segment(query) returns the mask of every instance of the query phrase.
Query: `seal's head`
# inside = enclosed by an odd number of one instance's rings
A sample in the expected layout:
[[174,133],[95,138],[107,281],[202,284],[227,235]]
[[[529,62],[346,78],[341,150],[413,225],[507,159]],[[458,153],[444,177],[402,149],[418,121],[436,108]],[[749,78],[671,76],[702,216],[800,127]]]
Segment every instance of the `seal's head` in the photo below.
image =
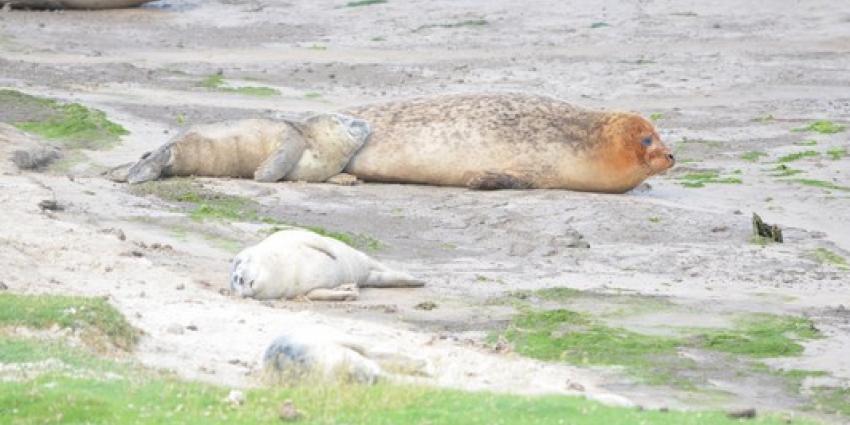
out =
[[668,147],[664,145],[654,127],[649,121],[640,116],[632,114],[615,114],[605,127],[608,138],[617,145],[619,152],[630,160],[636,160],[646,169],[647,177],[662,173],[673,166],[675,162],[674,157]]
[[251,265],[251,248],[247,248],[234,259],[231,264],[230,281],[230,285],[231,291],[235,294],[245,298],[254,296],[258,290],[255,287],[256,276]]
[[598,153],[604,166],[601,167],[613,182],[619,183],[620,189],[615,191],[626,191],[636,186],[646,178],[662,173],[673,166],[675,162],[674,157],[669,148],[664,145],[654,127],[649,121],[639,115],[624,113],[613,113],[608,115],[597,128]]

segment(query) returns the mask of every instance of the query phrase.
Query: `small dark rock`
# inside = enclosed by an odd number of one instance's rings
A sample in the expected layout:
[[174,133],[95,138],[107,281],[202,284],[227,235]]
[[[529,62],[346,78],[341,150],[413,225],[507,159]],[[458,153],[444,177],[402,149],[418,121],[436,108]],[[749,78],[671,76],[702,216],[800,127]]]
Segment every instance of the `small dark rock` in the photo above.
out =
[[425,301],[419,303],[414,306],[415,309],[424,310],[428,311],[436,309],[438,306],[435,302],[429,301]]
[[294,422],[299,420],[304,416],[295,406],[292,400],[286,399],[281,405],[278,410],[278,414],[280,419],[285,422]]
[[126,241],[126,236],[122,229],[116,228],[108,228],[106,229],[101,230],[101,233],[110,234],[115,234],[118,239],[122,241]]
[[37,204],[41,210],[60,211],[64,210],[64,207],[55,200],[43,200]]
[[755,408],[746,408],[742,409],[738,409],[727,411],[727,416],[731,418],[740,419],[744,418],[751,419],[756,417],[757,413]]
[[192,331],[198,331],[198,327],[196,325],[192,324],[186,326],[186,329]]
[[62,156],[60,151],[55,148],[47,146],[36,146],[26,150],[17,150],[12,153],[10,159],[20,170],[33,170],[42,168],[48,165]]
[[8,290],[9,288],[4,282],[0,282],[0,290]]

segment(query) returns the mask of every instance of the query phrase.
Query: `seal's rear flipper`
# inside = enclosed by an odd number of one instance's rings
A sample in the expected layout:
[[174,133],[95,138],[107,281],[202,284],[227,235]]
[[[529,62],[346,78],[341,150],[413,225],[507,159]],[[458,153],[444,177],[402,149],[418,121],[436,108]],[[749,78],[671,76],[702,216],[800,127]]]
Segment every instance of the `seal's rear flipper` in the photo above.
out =
[[131,184],[136,184],[157,179],[168,174],[168,169],[172,160],[172,153],[171,149],[172,143],[167,143],[155,151],[146,153],[141,158],[137,163],[130,168],[127,177],[127,181]]
[[261,182],[275,182],[284,178],[295,166],[301,158],[303,153],[306,148],[306,142],[300,137],[292,137],[283,141],[276,151],[263,162],[254,172],[254,180]]
[[425,282],[414,277],[406,273],[388,270],[372,270],[369,275],[367,281],[360,284],[360,287],[365,288],[369,287],[374,288],[396,288],[417,287],[421,287],[425,285]]
[[467,187],[474,190],[489,190],[512,189],[529,189],[533,187],[532,183],[518,177],[506,173],[490,172],[485,172],[471,178],[467,183]]

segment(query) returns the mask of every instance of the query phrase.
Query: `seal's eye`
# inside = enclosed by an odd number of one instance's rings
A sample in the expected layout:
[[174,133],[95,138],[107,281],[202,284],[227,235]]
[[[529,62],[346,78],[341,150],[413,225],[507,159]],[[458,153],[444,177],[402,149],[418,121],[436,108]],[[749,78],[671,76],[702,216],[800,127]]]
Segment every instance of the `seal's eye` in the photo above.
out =
[[652,136],[648,136],[641,141],[642,145],[646,146],[650,146],[652,143]]

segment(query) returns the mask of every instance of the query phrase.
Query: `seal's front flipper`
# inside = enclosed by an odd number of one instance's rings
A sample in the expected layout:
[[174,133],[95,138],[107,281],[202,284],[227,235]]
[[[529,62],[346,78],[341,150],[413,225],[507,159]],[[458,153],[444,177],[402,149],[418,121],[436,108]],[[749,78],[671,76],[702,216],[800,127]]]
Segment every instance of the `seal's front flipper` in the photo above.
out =
[[359,296],[359,291],[357,286],[353,284],[346,284],[332,289],[320,288],[315,289],[305,294],[306,298],[312,301],[355,301]]
[[254,180],[261,182],[275,182],[284,178],[295,166],[301,158],[306,146],[305,141],[299,137],[294,137],[283,141],[279,148],[257,168],[254,173]]
[[171,152],[172,143],[166,143],[155,151],[145,153],[138,162],[129,169],[126,179],[130,184],[136,184],[157,179],[168,175],[169,169],[172,159],[172,150]]
[[360,287],[383,288],[395,288],[422,287],[426,283],[406,273],[389,270],[371,270],[366,282],[361,283]]
[[340,173],[333,176],[326,180],[326,183],[331,184],[343,186],[352,186],[360,184],[361,182],[357,177],[351,174],[345,173]]
[[516,176],[505,173],[493,172],[484,172],[473,177],[467,181],[467,187],[474,190],[489,190],[512,189],[529,189],[533,187],[532,183]]

